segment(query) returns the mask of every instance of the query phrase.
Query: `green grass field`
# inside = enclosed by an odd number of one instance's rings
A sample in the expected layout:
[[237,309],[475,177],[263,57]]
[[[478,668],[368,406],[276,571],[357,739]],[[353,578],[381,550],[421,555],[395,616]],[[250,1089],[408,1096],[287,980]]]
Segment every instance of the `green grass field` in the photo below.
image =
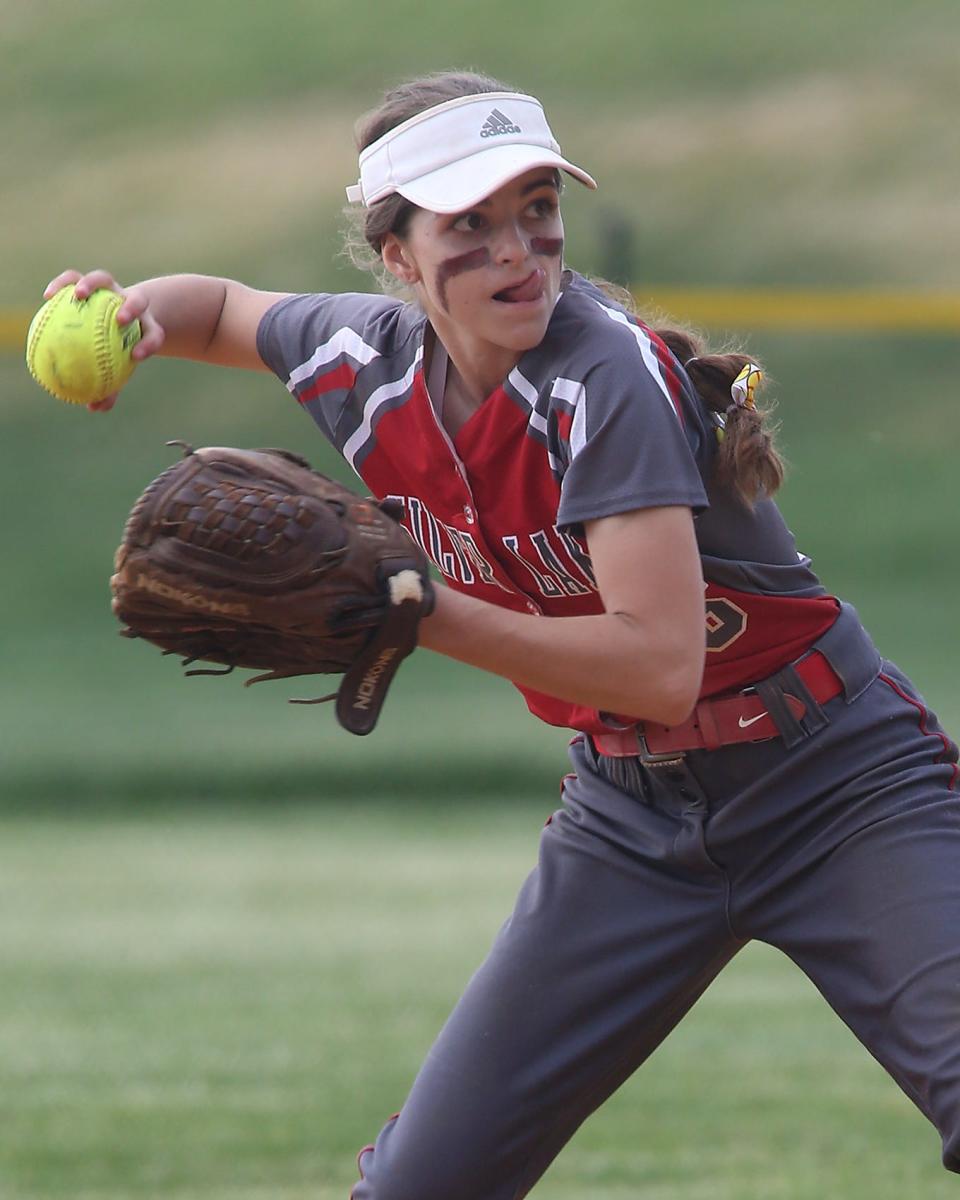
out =
[[[7,1200],[261,1200],[342,1200],[355,1176],[352,1156],[397,1106],[439,1024],[490,941],[532,859],[546,806],[464,795],[460,805],[291,801],[231,808],[189,807],[195,795],[186,783],[179,802],[138,811],[56,811],[3,820],[0,841],[0,953],[5,967],[0,999],[0,1194]],[[579,1135],[540,1188],[549,1200],[651,1196],[661,1200],[813,1200],[827,1194],[879,1200],[953,1195],[953,1185],[939,1167],[937,1138],[793,968],[769,949],[754,946],[728,968],[679,1031]]]
[[[0,608],[0,1200],[342,1200],[355,1176],[353,1155],[398,1105],[434,1033],[510,907],[565,768],[565,734],[535,725],[507,684],[422,653],[403,666],[376,734],[363,741],[339,732],[329,709],[289,707],[286,696],[315,694],[316,680],[243,689],[235,678],[182,680],[175,662],[117,637],[106,590],[112,554],[132,500],[171,459],[164,440],[289,446],[348,479],[276,381],[163,361],[141,368],[116,414],[97,419],[42,395],[13,354],[0,357],[0,547],[6,567]],[[268,288],[368,287],[335,256],[344,184],[355,178],[351,123],[393,80],[423,70],[470,63],[543,96],[566,151],[601,179],[596,197],[570,187],[565,206],[571,265],[633,281],[640,299],[659,285],[956,288],[960,252],[960,159],[955,150],[960,13],[954,0],[885,6],[862,0],[649,3],[491,0],[474,8],[431,0],[277,0],[273,3],[0,0],[0,308],[33,309],[49,276],[66,265],[109,265],[122,280],[181,270],[228,274]],[[536,1193],[546,1200],[821,1200],[939,1200],[955,1187],[939,1167],[937,1138],[791,965],[766,947],[748,948],[653,1059],[581,1132]],[[782,508],[828,587],[854,602],[886,652],[911,672],[950,728],[960,730],[956,651],[957,339],[716,330],[715,338],[746,338],[770,369],[790,472]]]

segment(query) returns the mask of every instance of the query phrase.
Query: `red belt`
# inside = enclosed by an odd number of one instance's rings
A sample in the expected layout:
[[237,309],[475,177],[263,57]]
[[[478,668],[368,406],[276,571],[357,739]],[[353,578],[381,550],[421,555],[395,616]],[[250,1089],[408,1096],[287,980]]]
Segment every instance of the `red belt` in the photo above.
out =
[[[759,695],[752,688],[732,695],[700,701],[684,724],[669,727],[647,722],[623,729],[590,735],[597,750],[601,755],[612,757],[640,757],[645,760],[668,760],[693,750],[713,750],[725,745],[766,740],[779,736],[779,731]],[[815,701],[821,705],[838,695],[843,689],[842,681],[821,653],[814,651],[792,666]],[[800,721],[806,710],[802,700],[784,691],[784,698],[794,716]]]

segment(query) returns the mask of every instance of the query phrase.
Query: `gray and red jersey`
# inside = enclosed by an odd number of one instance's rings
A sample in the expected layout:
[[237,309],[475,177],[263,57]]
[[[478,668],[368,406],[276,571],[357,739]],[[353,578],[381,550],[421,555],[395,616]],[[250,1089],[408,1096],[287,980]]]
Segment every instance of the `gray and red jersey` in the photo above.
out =
[[[258,352],[375,495],[403,501],[405,525],[452,587],[511,609],[558,617],[603,612],[583,532],[584,522],[646,507],[682,505],[693,509],[706,586],[707,657],[702,696],[744,687],[796,659],[835,621],[839,602],[825,592],[770,499],[762,499],[752,511],[709,482],[717,428],[677,361],[654,333],[587,280],[569,271],[546,334],[451,439],[431,404],[423,368],[427,318],[416,306],[370,293],[299,295],[281,301],[266,312],[258,332]],[[522,688],[530,710],[548,723],[596,733],[610,726],[600,713]]]

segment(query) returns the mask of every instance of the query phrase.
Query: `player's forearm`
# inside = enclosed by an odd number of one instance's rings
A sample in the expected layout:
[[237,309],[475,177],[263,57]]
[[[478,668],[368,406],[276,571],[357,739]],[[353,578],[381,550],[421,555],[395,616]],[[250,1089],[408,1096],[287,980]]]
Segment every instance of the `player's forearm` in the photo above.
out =
[[227,298],[228,288],[242,286],[225,279],[200,275],[183,274],[149,279],[134,285],[130,290],[142,291],[148,299],[150,311],[164,330],[164,341],[158,353],[170,357],[206,360],[214,340]]
[[615,613],[559,618],[534,616],[507,610],[445,588],[438,588],[435,613],[420,624],[420,645],[557,698],[596,709],[675,725],[686,718],[697,698],[703,666],[702,629],[691,646],[689,637],[673,636],[661,626],[648,628],[631,616]]

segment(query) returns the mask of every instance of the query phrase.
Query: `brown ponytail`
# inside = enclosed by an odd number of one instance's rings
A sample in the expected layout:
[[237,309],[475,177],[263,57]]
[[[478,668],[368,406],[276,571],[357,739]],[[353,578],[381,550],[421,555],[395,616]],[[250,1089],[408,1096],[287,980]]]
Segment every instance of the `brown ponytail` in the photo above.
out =
[[774,430],[770,427],[768,411],[735,404],[731,394],[731,385],[743,368],[755,359],[738,353],[710,354],[701,340],[690,332],[673,328],[660,328],[654,330],[684,367],[700,398],[710,410],[723,416],[724,422],[714,468],[717,481],[730,487],[745,504],[752,506],[761,494],[772,496],[783,482],[785,467],[775,445]]

